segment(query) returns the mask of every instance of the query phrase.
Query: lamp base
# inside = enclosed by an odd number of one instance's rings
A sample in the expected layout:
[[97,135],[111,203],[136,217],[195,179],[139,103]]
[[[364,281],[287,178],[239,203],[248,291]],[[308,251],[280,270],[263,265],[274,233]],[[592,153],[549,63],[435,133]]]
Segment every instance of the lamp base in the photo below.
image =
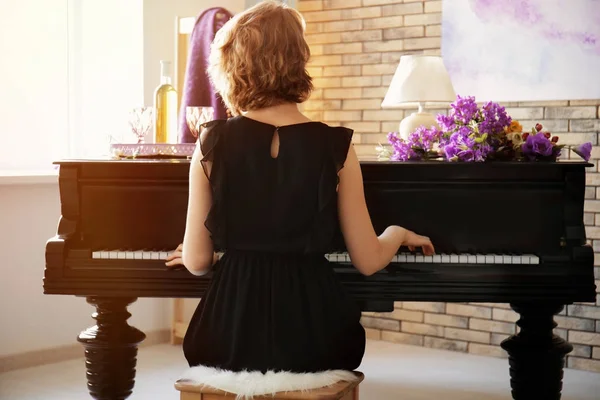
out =
[[410,134],[416,130],[419,126],[425,126],[428,130],[432,125],[439,129],[439,127],[436,121],[436,118],[433,114],[425,112],[416,112],[405,118],[400,122],[399,129],[399,134],[401,138],[406,140]]

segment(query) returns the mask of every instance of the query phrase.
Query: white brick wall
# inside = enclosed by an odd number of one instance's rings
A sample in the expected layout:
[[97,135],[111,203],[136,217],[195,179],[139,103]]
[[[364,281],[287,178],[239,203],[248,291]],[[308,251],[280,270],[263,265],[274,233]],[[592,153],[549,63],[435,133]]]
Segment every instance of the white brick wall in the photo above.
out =
[[[405,112],[399,110],[382,110],[380,105],[402,54],[440,54],[442,1],[403,0],[298,0],[298,7],[307,21],[307,38],[313,53],[309,71],[315,79],[316,90],[305,107],[308,116],[329,123],[347,126],[355,130],[354,144],[359,155],[373,155],[377,142],[386,142],[386,133],[396,129]],[[397,302],[394,311],[389,313],[365,313],[362,320],[369,338],[506,358],[506,354],[499,346],[500,342],[516,331],[515,322],[518,316],[505,304],[474,303],[470,304]],[[560,142],[567,144],[579,144],[588,140],[593,143],[592,160],[597,166],[588,170],[585,211],[585,219],[587,234],[596,252],[596,266],[600,265],[600,146],[598,139],[600,128],[600,99],[535,102],[514,102],[503,104],[511,115],[527,127],[539,122],[552,132],[560,136]],[[600,372],[600,295],[595,304],[577,304],[569,306],[556,319],[558,326],[555,333],[573,342],[574,350],[568,358],[568,367]],[[600,279],[600,267],[595,267],[596,276]]]

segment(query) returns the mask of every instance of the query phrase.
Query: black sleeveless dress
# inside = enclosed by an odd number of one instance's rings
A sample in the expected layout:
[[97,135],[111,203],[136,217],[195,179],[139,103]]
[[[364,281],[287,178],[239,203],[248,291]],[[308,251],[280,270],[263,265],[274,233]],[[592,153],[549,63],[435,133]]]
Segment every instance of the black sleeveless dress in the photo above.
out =
[[[333,370],[354,370],[360,365],[365,349],[365,332],[360,323],[361,311],[339,282],[324,254],[329,251],[338,222],[337,207],[338,172],[343,167],[353,132],[344,127],[331,127],[318,121],[278,127],[240,116],[227,120],[211,121],[207,127],[208,131],[201,146],[205,161],[212,161],[210,180],[213,192],[213,205],[205,222],[216,248],[225,253],[214,267],[213,279],[205,296],[200,302],[190,322],[183,344],[184,354],[191,368],[198,365],[232,371],[283,371],[305,373]],[[278,158],[270,155],[272,137],[277,129],[280,142]]]

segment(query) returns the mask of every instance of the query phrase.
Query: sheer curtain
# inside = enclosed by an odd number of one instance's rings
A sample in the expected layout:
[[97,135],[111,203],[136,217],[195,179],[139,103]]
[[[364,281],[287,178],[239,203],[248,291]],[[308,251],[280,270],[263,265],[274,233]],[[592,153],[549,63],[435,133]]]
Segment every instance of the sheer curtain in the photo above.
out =
[[128,114],[133,107],[143,105],[143,0],[69,0],[70,8],[69,25],[71,29],[69,39],[70,72],[69,76],[70,96],[70,141],[71,155],[79,157],[95,157],[107,154],[110,141],[128,142],[135,141],[128,125]]

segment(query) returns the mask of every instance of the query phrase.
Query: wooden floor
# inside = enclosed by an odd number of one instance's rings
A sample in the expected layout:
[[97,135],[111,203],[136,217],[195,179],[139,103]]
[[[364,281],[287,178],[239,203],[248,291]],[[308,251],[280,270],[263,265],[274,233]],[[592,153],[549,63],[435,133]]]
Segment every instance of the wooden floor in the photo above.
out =
[[[382,342],[369,341],[366,356],[360,369],[366,376],[360,387],[360,400],[510,400],[507,360]],[[74,400],[91,399],[86,389],[83,358],[55,364],[8,372],[0,375],[0,399],[15,400]],[[133,395],[127,400],[179,400],[179,395],[173,385],[186,366],[180,346],[165,345],[143,347],[140,351],[138,362],[137,382]],[[600,374],[566,369],[562,400],[600,400]]]

